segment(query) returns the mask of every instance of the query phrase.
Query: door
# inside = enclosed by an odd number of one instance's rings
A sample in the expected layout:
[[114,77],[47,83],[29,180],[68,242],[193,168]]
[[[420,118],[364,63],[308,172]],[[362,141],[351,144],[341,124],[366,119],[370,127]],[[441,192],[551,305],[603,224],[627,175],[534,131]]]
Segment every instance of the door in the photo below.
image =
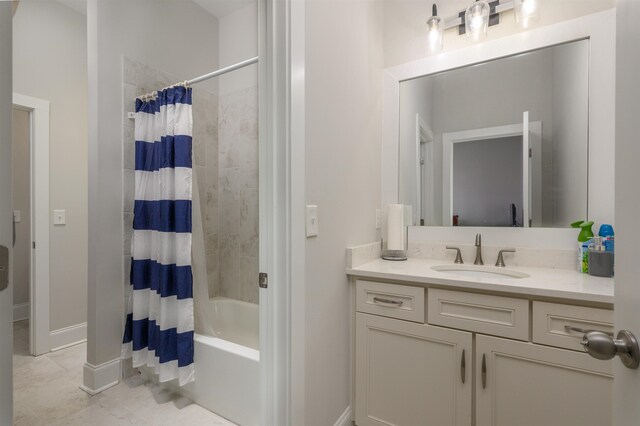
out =
[[471,333],[360,313],[356,317],[356,422],[357,426],[382,425],[413,426],[426,425],[451,425],[459,426],[471,424],[472,380],[471,374],[472,338]]
[[[637,48],[640,37],[640,3],[636,0],[617,0],[616,43],[616,90],[615,191],[616,256],[615,263],[615,298],[614,321],[616,330],[628,330],[640,338],[640,315],[638,311],[640,304],[640,262],[638,262],[638,244],[640,233],[637,222],[640,215],[640,197],[638,197],[638,182],[640,182],[640,169],[637,162],[640,157],[640,137],[638,131],[638,117],[640,117],[640,86],[637,79],[640,74],[640,58]],[[623,366],[619,359],[614,359],[614,406],[613,425],[620,426],[638,424],[640,420],[640,369],[632,370]]]
[[610,424],[612,408],[611,400],[613,380],[612,371],[613,361],[599,361],[581,352],[492,337],[477,334],[476,341],[476,426],[537,426],[541,425],[556,426],[602,426]]
[[11,185],[12,175],[12,133],[11,129],[12,121],[12,14],[10,2],[0,1],[0,343],[0,426],[7,426],[12,424],[12,366],[13,338],[12,333],[13,301],[10,265],[12,237]]
[[530,227],[530,201],[530,173],[529,169],[530,163],[530,132],[529,111],[523,112],[522,155],[522,173],[523,175],[522,180],[523,188],[522,192],[523,200],[523,227]]

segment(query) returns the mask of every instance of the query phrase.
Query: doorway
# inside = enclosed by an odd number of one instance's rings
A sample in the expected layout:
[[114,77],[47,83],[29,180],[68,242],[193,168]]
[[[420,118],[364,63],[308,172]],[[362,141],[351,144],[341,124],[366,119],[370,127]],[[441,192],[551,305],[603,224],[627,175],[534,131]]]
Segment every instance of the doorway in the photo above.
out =
[[14,278],[13,321],[29,321],[29,354],[40,355],[50,351],[49,320],[49,123],[49,101],[13,93],[13,128],[12,183],[13,235],[14,257],[13,264]]

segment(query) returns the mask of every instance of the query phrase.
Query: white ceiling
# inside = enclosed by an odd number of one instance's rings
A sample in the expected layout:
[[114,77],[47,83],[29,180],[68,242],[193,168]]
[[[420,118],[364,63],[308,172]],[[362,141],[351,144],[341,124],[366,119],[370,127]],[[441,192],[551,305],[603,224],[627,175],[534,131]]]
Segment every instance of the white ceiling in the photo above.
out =
[[[192,0],[205,10],[216,17],[221,18],[234,12],[256,1],[257,0]],[[87,5],[86,0],[56,0],[59,2],[69,7],[78,12],[86,15],[87,11]]]
[[257,0],[192,0],[199,5],[208,12],[218,18],[221,18],[234,12],[250,4],[255,2]]

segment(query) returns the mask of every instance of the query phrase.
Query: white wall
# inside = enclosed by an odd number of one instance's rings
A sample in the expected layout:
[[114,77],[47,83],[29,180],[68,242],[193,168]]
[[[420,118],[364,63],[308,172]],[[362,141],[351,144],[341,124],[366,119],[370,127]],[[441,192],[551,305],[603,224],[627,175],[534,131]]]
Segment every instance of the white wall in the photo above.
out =
[[585,217],[583,206],[587,203],[586,190],[588,175],[587,165],[588,159],[588,151],[581,148],[575,141],[586,140],[589,136],[589,125],[584,119],[589,114],[589,74],[588,70],[589,58],[589,44],[582,42],[571,45],[558,46],[553,49],[552,94],[553,123],[552,128],[552,148],[553,174],[552,178],[553,198],[552,227],[562,227]]
[[[258,4],[256,0],[247,6],[219,19],[219,66],[223,67],[231,65],[258,55]],[[220,95],[226,94],[257,85],[258,77],[258,65],[256,64],[229,73],[220,77],[219,84]]]
[[382,6],[381,2],[343,1],[317,1],[306,2],[305,36],[306,126],[306,203],[319,205],[319,236],[306,241],[306,290],[305,426],[333,424],[350,404],[349,288],[345,271],[345,247],[370,242],[379,237],[375,227],[375,209],[380,207],[382,117]]
[[[176,0],[120,0],[106,1],[88,0],[89,69],[89,171],[89,284],[87,365],[85,369],[85,385],[91,389],[96,385],[87,371],[95,371],[95,366],[119,359],[124,319],[122,273],[123,269],[122,172],[122,130],[124,119],[122,109],[132,108],[133,100],[122,95],[122,55],[129,57],[180,78],[192,78],[216,69],[218,54],[218,21],[194,3]],[[207,90],[215,90],[216,83],[211,82],[200,85]]]
[[22,0],[14,19],[14,71],[13,88],[14,92],[50,101],[50,209],[66,209],[66,226],[50,226],[50,327],[52,331],[86,322],[87,284],[87,106],[87,50],[86,17],[54,1]]
[[[384,2],[384,45],[385,67],[424,58],[426,54],[425,33],[425,22],[431,14],[431,2],[426,3],[418,0],[390,0]],[[615,7],[615,0],[541,0],[541,17],[539,26],[545,26]],[[501,24],[489,28],[487,41],[496,39],[523,31],[515,21],[515,14],[511,11],[500,15]],[[470,4],[469,0],[441,0],[436,2],[439,16],[446,18],[456,15]],[[451,29],[445,32],[443,50],[447,51],[461,48],[474,44],[467,40],[465,36],[459,36],[456,29]]]

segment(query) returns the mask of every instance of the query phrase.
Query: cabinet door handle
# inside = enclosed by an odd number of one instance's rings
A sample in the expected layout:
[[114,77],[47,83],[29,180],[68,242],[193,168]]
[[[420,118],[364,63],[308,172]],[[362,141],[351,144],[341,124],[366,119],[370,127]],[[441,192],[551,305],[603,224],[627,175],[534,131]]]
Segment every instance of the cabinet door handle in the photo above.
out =
[[579,333],[584,334],[594,331],[600,331],[612,337],[614,336],[613,332],[607,332],[599,330],[597,330],[585,329],[569,325],[565,325],[565,328],[564,326],[566,332],[575,332]]
[[481,376],[482,382],[482,388],[485,389],[486,389],[487,370],[486,365],[486,355],[484,354],[483,353],[482,360]]
[[465,352],[464,348],[462,352],[461,363],[461,380],[463,384],[465,383],[466,375],[466,363],[465,356]]
[[401,306],[403,303],[403,301],[401,301],[389,299],[377,297],[373,297],[373,301],[377,303],[381,303],[390,304],[398,306]]

